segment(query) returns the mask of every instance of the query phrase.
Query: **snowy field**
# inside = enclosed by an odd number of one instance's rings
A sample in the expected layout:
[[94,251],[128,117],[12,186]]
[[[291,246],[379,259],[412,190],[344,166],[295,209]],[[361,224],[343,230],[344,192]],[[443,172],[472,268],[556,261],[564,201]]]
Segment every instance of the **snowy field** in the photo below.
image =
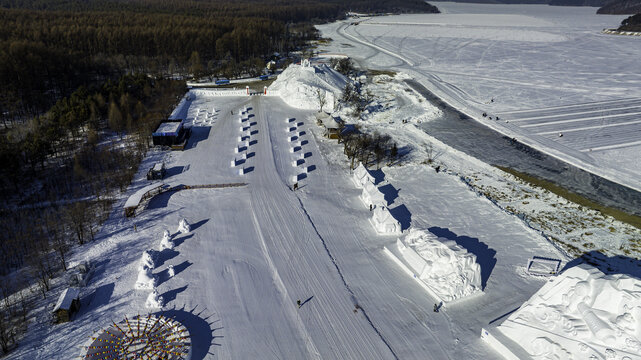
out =
[[[480,329],[494,319],[524,303],[546,280],[525,274],[526,260],[533,255],[566,259],[553,245],[518,219],[473,192],[456,176],[419,164],[376,171],[377,180],[389,203],[390,211],[405,228],[428,229],[437,236],[452,241],[475,256],[481,269],[482,295],[443,308],[438,314],[432,311],[435,301],[383,252],[384,246],[392,246],[398,237],[377,234],[369,222],[372,213],[362,203],[337,142],[318,137],[320,130],[308,117],[313,111],[292,109],[277,97],[197,97],[187,104],[188,121],[194,124],[192,137],[185,152],[153,153],[146,159],[129,194],[146,185],[144,174],[154,161],[164,158],[168,170],[167,185],[197,185],[245,182],[245,187],[214,189],[194,189],[156,195],[136,218],[124,218],[118,206],[96,240],[77,250],[71,263],[88,260],[97,266],[89,285],[81,290],[82,309],[71,323],[53,326],[46,322],[43,312],[11,359],[70,359],[82,354],[81,346],[93,332],[127,316],[162,311],[144,306],[150,291],[135,289],[141,255],[147,249],[157,250],[153,273],[159,295],[164,299],[163,313],[183,321],[192,335],[193,359],[267,358],[424,359],[497,359],[496,353],[479,339]],[[174,247],[160,250],[163,231],[169,229]],[[243,163],[231,168],[230,161],[241,156],[233,150],[240,145],[247,156]],[[178,222],[185,217],[192,229],[184,234],[178,231]],[[238,112],[247,105],[249,116],[240,122]],[[299,179],[300,190],[290,191],[294,175]],[[298,133],[293,153],[290,132]],[[467,159],[467,167],[479,165]]]
[[437,2],[442,14],[404,15],[355,19],[319,26],[323,36],[335,40],[322,48],[328,51],[349,55],[365,67],[396,70],[406,73],[452,105],[491,127],[547,153],[614,181],[641,190],[641,163],[637,160],[641,147],[641,65],[641,39],[600,34],[603,28],[616,27],[626,16],[595,15],[596,7],[556,7],[541,5],[498,5]]

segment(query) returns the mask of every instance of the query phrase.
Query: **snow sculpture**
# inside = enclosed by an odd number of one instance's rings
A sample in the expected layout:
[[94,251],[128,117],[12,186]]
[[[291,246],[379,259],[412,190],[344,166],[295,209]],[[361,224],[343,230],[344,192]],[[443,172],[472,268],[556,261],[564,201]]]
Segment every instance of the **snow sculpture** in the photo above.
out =
[[178,231],[182,233],[187,233],[191,231],[191,229],[190,225],[185,218],[184,218],[180,220],[178,228]]
[[589,264],[582,264],[571,268],[551,279],[519,309],[508,317],[495,331],[499,331],[523,349],[511,349],[515,351],[526,352],[534,359],[562,358],[567,359],[641,359],[641,279],[622,274],[606,275]]
[[244,175],[245,173],[245,169],[242,167],[238,169],[238,175]]
[[137,280],[135,286],[136,289],[154,289],[156,284],[156,280],[154,276],[151,271],[151,269],[145,266],[139,270]]
[[362,192],[360,197],[364,204],[368,207],[374,208],[381,206],[387,206],[388,204],[383,193],[371,182],[368,181],[364,184]]
[[165,230],[163,234],[163,237],[160,244],[160,250],[167,249],[172,249],[174,248],[174,244],[171,238],[171,236],[168,230]]
[[360,188],[364,187],[368,182],[372,183],[376,183],[374,178],[369,172],[362,164],[363,163],[359,163],[359,166],[355,169],[354,170],[352,177],[352,179],[356,186]]
[[140,262],[139,270],[140,269],[146,267],[150,269],[154,269],[155,265],[154,261],[155,253],[153,250],[148,250],[144,252],[143,253]]
[[156,289],[154,288],[152,292],[148,295],[145,305],[145,307],[150,308],[162,308],[164,305],[164,301],[163,297],[159,295]]
[[169,265],[168,268],[168,275],[170,278],[175,276],[175,270],[173,266],[174,265]]
[[481,267],[476,261],[476,256],[450,240],[440,239],[430,232],[425,230],[411,230],[404,240],[398,239],[396,244],[398,252],[415,275],[421,280],[444,302],[448,302],[466,297],[481,292]]
[[372,210],[373,214],[371,220],[371,222],[377,232],[380,234],[396,235],[401,234],[402,231],[400,223],[392,216],[387,207],[383,206],[379,206]]

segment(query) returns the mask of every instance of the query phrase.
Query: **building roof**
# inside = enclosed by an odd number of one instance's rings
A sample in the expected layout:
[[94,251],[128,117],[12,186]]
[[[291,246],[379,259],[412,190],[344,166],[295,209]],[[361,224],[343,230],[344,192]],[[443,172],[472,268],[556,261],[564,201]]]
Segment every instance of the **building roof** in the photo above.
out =
[[157,130],[152,134],[155,136],[177,136],[179,131],[183,124],[183,123],[182,119],[181,121],[176,121],[162,122],[159,126]]
[[60,296],[53,310],[55,312],[61,309],[64,310],[69,310],[72,304],[73,300],[79,297],[79,289],[75,288],[67,288]]

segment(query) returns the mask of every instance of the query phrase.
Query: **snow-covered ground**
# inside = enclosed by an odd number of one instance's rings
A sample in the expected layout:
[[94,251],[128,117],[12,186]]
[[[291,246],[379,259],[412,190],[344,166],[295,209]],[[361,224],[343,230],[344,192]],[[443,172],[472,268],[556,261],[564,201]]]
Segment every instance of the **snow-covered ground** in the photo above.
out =
[[323,48],[328,51],[347,54],[366,67],[392,69],[406,73],[452,105],[485,124],[549,154],[611,180],[641,190],[641,163],[637,160],[641,147],[641,107],[641,42],[637,39],[602,34],[601,29],[618,25],[625,16],[595,15],[596,8],[535,5],[498,5],[437,2],[442,14],[404,15],[356,19],[319,26],[323,36],[335,40]]

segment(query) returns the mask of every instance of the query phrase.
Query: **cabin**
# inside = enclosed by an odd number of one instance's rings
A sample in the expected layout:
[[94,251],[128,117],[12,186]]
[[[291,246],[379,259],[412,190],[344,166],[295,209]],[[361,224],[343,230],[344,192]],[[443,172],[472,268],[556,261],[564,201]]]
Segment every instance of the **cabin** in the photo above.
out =
[[148,171],[147,176],[147,180],[154,180],[163,179],[165,175],[165,171],[166,172],[164,163],[157,163]]
[[317,122],[325,128],[324,136],[330,139],[339,139],[343,127],[343,123],[340,117],[334,117],[324,112],[320,112],[316,114]]
[[152,137],[153,145],[170,146],[173,150],[177,145],[179,149],[183,149],[191,132],[184,125],[184,120],[180,119],[171,120],[171,119],[161,123],[155,132],[152,133]]
[[56,323],[60,323],[67,322],[71,321],[71,316],[78,311],[80,307],[79,290],[76,288],[67,288],[60,296],[53,310],[54,319]]

